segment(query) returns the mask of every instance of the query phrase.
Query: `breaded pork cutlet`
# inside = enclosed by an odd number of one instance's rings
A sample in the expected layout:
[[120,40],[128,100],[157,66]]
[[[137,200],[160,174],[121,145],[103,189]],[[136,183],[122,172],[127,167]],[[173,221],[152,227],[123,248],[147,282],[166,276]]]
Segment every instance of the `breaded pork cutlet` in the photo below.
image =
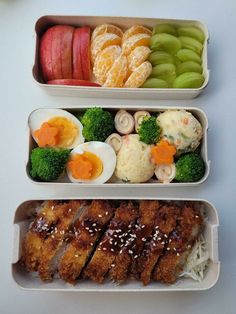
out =
[[89,258],[93,250],[96,243],[99,239],[102,233],[108,224],[114,213],[114,208],[108,201],[98,200],[94,200],[89,207],[86,208],[75,225],[75,236],[68,246],[59,263],[58,271],[61,278],[70,283],[75,284],[76,279],[80,276],[81,272]]
[[131,270],[135,271],[136,260],[140,255],[143,249],[146,240],[152,233],[155,221],[157,210],[160,204],[156,201],[150,201],[146,200],[140,202],[139,209],[139,217],[135,225],[132,229],[132,231],[124,246],[116,257],[114,263],[114,267],[111,268],[110,272],[110,276],[113,281],[119,283],[124,282],[128,277]]
[[74,222],[78,219],[80,214],[87,204],[85,201],[79,201],[73,200],[66,203],[63,203],[56,205],[59,214],[59,218],[57,223],[55,227],[44,243],[39,260],[38,272],[41,279],[45,281],[51,280],[53,276],[57,269],[58,261],[63,252],[66,247],[70,229],[73,225]]
[[131,201],[127,202],[123,201],[120,205],[116,210],[115,215],[111,221],[106,232],[102,238],[94,253],[92,258],[87,266],[84,271],[85,276],[99,283],[103,282],[105,276],[112,266],[114,261],[120,250],[124,245],[135,223],[138,216],[138,211]]
[[40,211],[32,223],[24,239],[22,247],[22,255],[21,260],[24,265],[28,271],[37,271],[39,262],[39,259],[41,255],[41,248],[43,247],[45,240],[52,231],[57,222],[59,218],[59,214],[57,206],[58,201],[46,201],[42,203]]
[[164,254],[160,259],[154,270],[153,277],[154,280],[158,280],[168,284],[174,283],[177,279],[179,274],[182,270],[184,265],[191,250],[190,250],[195,241],[199,235],[201,231],[203,224],[203,220],[201,215],[199,211],[189,204],[186,203],[182,209],[180,214],[177,220],[177,225],[175,229],[171,234],[169,238],[169,242]]
[[176,225],[177,218],[180,212],[180,210],[177,206],[165,204],[159,207],[155,221],[155,227],[152,235],[150,239],[146,243],[143,251],[141,255],[137,260],[138,267],[137,268],[139,277],[136,278],[142,280],[143,284],[146,285],[150,282],[152,272],[158,260],[163,253],[166,243],[168,243],[168,239],[170,234],[174,229]]

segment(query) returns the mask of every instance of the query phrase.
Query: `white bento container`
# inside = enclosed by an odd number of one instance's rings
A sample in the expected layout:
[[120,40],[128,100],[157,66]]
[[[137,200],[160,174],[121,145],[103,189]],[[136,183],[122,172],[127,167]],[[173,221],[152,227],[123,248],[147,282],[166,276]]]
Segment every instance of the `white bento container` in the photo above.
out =
[[[40,17],[35,24],[36,40],[35,59],[33,69],[33,76],[35,80],[44,90],[50,94],[55,95],[86,97],[115,98],[138,99],[191,99],[199,95],[204,90],[208,83],[209,79],[209,72],[207,62],[207,44],[209,40],[209,34],[206,25],[200,21],[194,20],[170,19],[152,18],[134,17],[90,16],[57,16],[49,15]],[[140,24],[151,28],[158,24],[166,23],[180,25],[191,25],[199,27],[205,33],[205,40],[202,55],[203,74],[205,77],[205,83],[199,88],[179,89],[169,88],[152,89],[144,88],[116,88],[94,87],[49,85],[44,83],[40,74],[38,59],[39,40],[45,30],[49,27],[58,24],[68,24],[74,26],[80,26],[87,25],[94,29],[96,26],[105,23],[109,23],[117,25],[124,30],[134,25]]]
[[[102,284],[97,284],[88,280],[79,281],[75,286],[67,284],[62,280],[58,278],[54,278],[52,282],[48,283],[42,282],[35,273],[30,273],[24,270],[20,263],[21,251],[21,245],[25,234],[28,228],[29,222],[28,218],[32,212],[32,206],[39,201],[31,200],[25,201],[16,208],[14,219],[14,232],[12,266],[12,275],[15,282],[22,288],[29,290],[65,291],[88,292],[90,291],[99,292],[103,291],[108,292],[123,292],[174,291],[190,291],[205,290],[209,289],[215,285],[219,277],[220,269],[220,265],[218,253],[218,232],[219,222],[216,208],[212,204],[205,200],[197,199],[172,199],[172,201],[193,201],[204,207],[207,217],[203,234],[207,243],[207,247],[210,257],[210,262],[207,270],[206,271],[204,279],[200,282],[187,278],[181,278],[174,284],[168,285],[157,282],[152,282],[144,287],[140,281],[131,280],[124,284],[118,286],[107,280]],[[157,198],[146,198],[140,197],[135,200],[144,199],[153,199],[160,200]],[[105,199],[115,199],[115,197],[109,197]],[[160,199],[163,200],[170,200],[170,198]],[[124,199],[133,199],[131,198],[121,198]]]
[[[168,187],[193,186],[198,185],[202,183],[206,180],[209,175],[210,167],[210,161],[208,160],[207,143],[207,139],[208,121],[205,113],[200,109],[192,107],[183,107],[153,106],[149,106],[147,107],[130,105],[123,107],[131,113],[140,110],[146,110],[150,112],[156,112],[170,110],[186,110],[190,112],[198,119],[202,126],[203,130],[203,137],[200,146],[201,151],[201,155],[205,163],[206,168],[205,170],[205,174],[202,179],[196,182],[182,183],[174,182],[176,183],[161,183],[156,180],[150,180],[150,182],[142,183],[122,183],[124,182],[116,183],[95,184],[77,183],[71,183],[67,177],[63,177],[63,178],[53,182],[39,182],[31,178],[29,174],[30,165],[29,160],[30,152],[36,145],[29,131],[29,147],[27,159],[26,164],[26,171],[29,179],[36,183],[41,185],[62,184],[69,186],[71,186],[71,184],[83,187],[93,187],[91,186],[100,187],[125,187],[123,188],[132,187]],[[66,110],[73,112],[79,112],[93,106],[80,106],[80,108],[71,107],[69,108],[60,108]],[[108,109],[111,111],[117,111],[121,109],[116,106],[108,105],[103,105],[99,107]]]

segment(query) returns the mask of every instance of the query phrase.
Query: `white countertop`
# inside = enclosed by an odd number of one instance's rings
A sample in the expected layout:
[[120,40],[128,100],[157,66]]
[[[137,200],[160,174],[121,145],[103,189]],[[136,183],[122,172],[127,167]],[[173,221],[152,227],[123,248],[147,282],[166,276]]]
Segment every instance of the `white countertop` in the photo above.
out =
[[[198,0],[161,1],[153,0],[86,1],[76,0],[60,1],[0,0],[0,82],[1,86],[0,115],[1,145],[0,162],[1,168],[0,176],[1,180],[0,257],[0,314],[77,313],[100,313],[104,314],[111,313],[163,313],[197,313],[232,314],[236,312],[236,252],[235,248],[236,230],[236,191],[235,187],[236,161],[235,137],[236,131],[236,42],[235,38],[236,22],[236,1]],[[121,194],[116,190],[109,189],[109,192],[118,197],[142,194],[148,196],[169,197],[184,197],[205,198],[213,203],[218,209],[220,221],[219,240],[221,267],[220,279],[214,288],[206,292],[170,293],[80,293],[32,292],[21,290],[11,278],[12,222],[16,206],[24,200],[31,198],[48,197],[52,198],[57,196],[66,197],[89,195],[91,191],[75,188],[44,187],[35,185],[28,180],[25,174],[25,162],[27,154],[27,116],[36,107],[57,107],[65,105],[90,104],[118,104],[125,102],[130,105],[130,101],[120,100],[85,99],[47,96],[33,81],[31,73],[34,54],[34,24],[37,18],[46,14],[77,15],[117,15],[174,18],[199,19],[207,24],[210,34],[209,54],[210,82],[205,92],[199,97],[191,101],[150,101],[149,104],[197,106],[205,111],[209,119],[209,157],[211,161],[211,172],[208,180],[200,187],[170,189],[131,190],[125,189]],[[101,190],[95,190],[92,195],[107,195]],[[136,101],[141,106],[144,101]]]

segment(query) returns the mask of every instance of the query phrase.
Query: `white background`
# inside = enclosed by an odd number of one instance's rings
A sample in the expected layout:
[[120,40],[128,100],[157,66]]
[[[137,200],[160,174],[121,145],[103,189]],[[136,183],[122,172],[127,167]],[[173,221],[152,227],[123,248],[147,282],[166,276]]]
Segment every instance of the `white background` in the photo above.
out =
[[[86,0],[60,1],[0,0],[0,136],[1,148],[0,153],[1,177],[0,200],[0,314],[13,313],[35,314],[40,313],[114,313],[193,313],[219,313],[230,314],[236,313],[236,244],[236,191],[235,187],[236,163],[235,135],[236,127],[236,0],[218,0],[180,0],[176,1],[166,0],[122,0],[116,1],[108,0],[90,1]],[[218,210],[221,224],[219,237],[220,257],[222,264],[220,279],[215,287],[208,291],[202,292],[174,293],[76,293],[36,292],[22,291],[11,279],[12,221],[16,206],[25,199],[31,198],[60,196],[64,197],[90,195],[92,191],[75,188],[40,187],[30,182],[25,176],[25,162],[27,154],[27,116],[35,107],[57,107],[67,105],[92,104],[96,105],[109,103],[109,100],[69,98],[48,96],[34,83],[31,74],[34,52],[34,24],[37,18],[45,14],[78,15],[118,15],[175,18],[198,19],[206,23],[210,32],[209,59],[209,67],[211,71],[210,82],[205,92],[199,97],[191,101],[150,101],[149,104],[166,105],[184,105],[197,106],[204,109],[209,119],[209,157],[212,161],[210,178],[201,186],[192,188],[135,190],[108,190],[118,197],[139,194],[162,197],[194,197],[205,198],[214,203]],[[125,100],[110,100],[111,104],[130,103]],[[107,193],[98,189],[91,195],[98,195]],[[141,105],[148,101],[135,101]]]

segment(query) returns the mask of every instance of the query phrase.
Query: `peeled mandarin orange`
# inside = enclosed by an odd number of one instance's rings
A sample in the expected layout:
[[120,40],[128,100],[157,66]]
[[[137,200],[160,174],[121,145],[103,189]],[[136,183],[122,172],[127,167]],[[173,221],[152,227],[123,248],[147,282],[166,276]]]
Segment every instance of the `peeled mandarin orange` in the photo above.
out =
[[139,67],[135,69],[129,77],[127,81],[125,82],[124,87],[133,88],[137,88],[141,86],[146,80],[150,75],[152,71],[152,66],[150,62],[148,61],[144,61]]
[[113,45],[120,45],[121,43],[121,37],[120,37],[115,34],[109,33],[104,33],[106,34],[98,35],[92,43],[91,45],[91,49],[92,61],[94,62],[96,57],[100,51],[101,51],[107,47]]
[[115,61],[119,56],[121,54],[121,50],[120,46],[116,45],[112,45],[114,46],[109,46],[100,52],[98,54],[96,58],[94,63],[93,72],[99,84],[103,85],[105,83],[106,79],[107,73],[110,69]]
[[128,62],[128,69],[130,73],[134,71],[137,67],[147,60],[151,52],[151,51],[148,47],[144,46],[139,46],[134,49],[127,58]]
[[135,25],[133,26],[127,30],[125,32],[122,39],[122,42],[126,41],[128,38],[134,35],[139,34],[147,34],[151,36],[152,32],[151,30],[141,25]]
[[114,25],[110,24],[104,24],[97,26],[94,30],[92,34],[91,41],[92,41],[98,36],[107,33],[112,33],[118,35],[116,36],[122,37],[123,35],[123,34],[122,30],[118,27]]
[[151,36],[147,34],[138,34],[130,37],[122,43],[122,53],[127,56],[137,47],[140,46],[149,46],[150,44],[150,40]]
[[109,87],[122,87],[124,83],[124,81],[127,75],[127,60],[126,56],[120,55],[115,61],[110,69],[107,74],[107,78],[105,83],[104,86]]

